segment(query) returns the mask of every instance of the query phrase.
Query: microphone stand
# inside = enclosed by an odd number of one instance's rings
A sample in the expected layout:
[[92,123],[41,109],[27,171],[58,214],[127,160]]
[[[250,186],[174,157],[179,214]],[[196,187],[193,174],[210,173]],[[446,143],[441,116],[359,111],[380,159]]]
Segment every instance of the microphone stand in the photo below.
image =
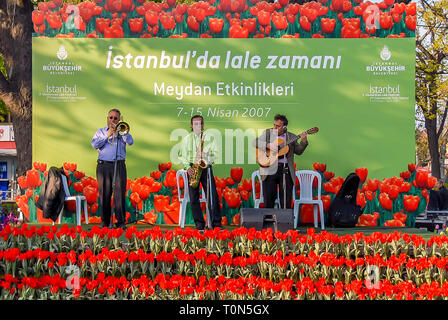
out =
[[[284,200],[283,209],[286,209],[286,174],[287,172],[289,175],[288,168],[289,170],[288,163],[287,161],[285,166],[284,164],[283,171],[283,186]],[[285,140],[287,140],[287,133],[285,130]],[[287,160],[286,154],[282,156]]]
[[[211,155],[207,154],[207,164],[208,162],[207,171],[207,182],[206,201],[206,206],[207,210],[206,211],[207,215],[207,219],[206,223],[208,228],[211,229],[212,226],[211,221],[211,212],[213,207],[212,200],[213,196],[211,196],[211,171],[210,156]],[[210,204],[209,206],[209,202],[210,200]]]
[[288,163],[287,162],[283,169],[283,188],[284,198],[284,202],[283,209],[286,209],[286,178],[286,174],[290,174],[289,173]]
[[111,217],[112,221],[109,223],[113,224],[113,216],[115,215],[115,208],[116,198],[114,195],[115,191],[116,179],[117,163],[118,153],[118,147],[120,135],[119,135],[117,131],[117,143],[115,156],[114,165],[114,172],[113,177],[112,190],[114,215],[111,214]]

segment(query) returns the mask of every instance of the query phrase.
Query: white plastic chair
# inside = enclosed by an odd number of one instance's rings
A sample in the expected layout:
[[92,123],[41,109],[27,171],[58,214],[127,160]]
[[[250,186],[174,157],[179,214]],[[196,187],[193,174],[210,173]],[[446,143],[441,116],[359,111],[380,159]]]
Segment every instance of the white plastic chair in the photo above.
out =
[[[88,223],[88,219],[87,202],[86,197],[81,195],[71,196],[69,190],[66,176],[63,173],[61,176],[64,190],[65,194],[65,198],[64,201],[73,200],[77,201],[76,202],[76,213],[77,225],[81,225],[81,209],[82,201],[84,201],[84,207],[85,221],[87,225]],[[61,221],[61,213],[59,216],[58,223],[62,222]],[[54,226],[54,221],[53,224]]]
[[[190,202],[188,186],[188,178],[187,171],[182,169],[177,171],[176,175],[178,194],[178,198],[180,203],[179,214],[179,226],[183,229],[185,225],[186,215],[187,203]],[[203,187],[201,185],[202,196],[200,199],[200,203],[203,202],[205,203],[207,201]],[[180,176],[182,176],[184,182],[183,197],[180,188]],[[207,207],[207,219],[210,225],[209,217],[210,217]]]
[[[322,231],[324,228],[324,216],[323,203],[321,199],[321,176],[317,172],[309,170],[300,170],[296,172],[296,176],[299,180],[300,192],[300,198],[294,201],[294,228],[297,228],[298,222],[298,217],[300,210],[300,204],[313,204],[314,216],[314,224],[317,229],[318,225],[317,208],[315,205],[318,205],[320,213],[321,227]],[[317,199],[313,199],[313,182],[316,177],[318,180],[318,194]]]
[[[252,194],[254,202],[254,208],[259,208],[260,204],[260,203],[264,203],[263,190],[263,183],[259,170],[257,170],[252,173],[251,177],[252,185]],[[256,177],[259,180],[260,184],[260,198],[256,198],[256,194],[255,189],[256,191],[255,185],[255,181]],[[280,208],[281,206],[280,204],[279,193],[277,193],[277,197],[275,201],[275,205],[273,205],[277,208]],[[295,186],[293,186],[293,195],[292,195],[294,202],[296,198],[295,195]]]

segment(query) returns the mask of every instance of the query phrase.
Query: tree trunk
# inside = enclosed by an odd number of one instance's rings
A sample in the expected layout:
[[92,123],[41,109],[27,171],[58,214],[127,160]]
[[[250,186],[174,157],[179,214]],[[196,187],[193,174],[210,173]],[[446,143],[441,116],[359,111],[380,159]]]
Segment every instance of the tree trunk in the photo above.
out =
[[437,117],[432,117],[431,119],[425,118],[425,124],[428,140],[428,146],[431,159],[431,175],[436,178],[440,179],[441,176],[440,171],[440,156],[438,143],[437,132]]
[[32,167],[32,69],[31,65],[32,57],[32,31],[33,27],[32,20],[33,3],[29,0],[0,0],[0,53],[4,60],[7,73],[6,77],[0,73],[0,98],[5,102],[11,113],[11,118],[14,129],[14,135],[17,149],[18,161],[17,173],[22,176],[25,172]]

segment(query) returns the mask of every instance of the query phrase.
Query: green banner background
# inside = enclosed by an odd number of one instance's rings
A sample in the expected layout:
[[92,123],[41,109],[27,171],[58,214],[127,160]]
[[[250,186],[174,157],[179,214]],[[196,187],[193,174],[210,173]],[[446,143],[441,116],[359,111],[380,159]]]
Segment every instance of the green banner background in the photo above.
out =
[[[368,167],[370,178],[391,177],[406,169],[407,164],[415,161],[414,120],[414,89],[415,39],[88,39],[61,39],[33,38],[33,161],[46,162],[50,165],[61,166],[63,162],[74,162],[88,175],[95,176],[97,153],[91,146],[90,142],[96,130],[106,125],[106,114],[111,107],[121,109],[125,121],[129,123],[135,144],[127,148],[128,178],[142,177],[157,169],[157,164],[170,161],[170,151],[181,139],[170,141],[170,134],[177,128],[189,130],[190,116],[202,109],[207,129],[216,128],[224,135],[226,129],[258,130],[271,127],[275,113],[285,114],[289,120],[288,130],[296,134],[317,125],[319,133],[308,137],[310,144],[303,155],[295,158],[298,169],[312,169],[313,162],[326,163],[327,169],[344,177],[358,167]],[[126,68],[126,58],[122,68],[107,67],[110,47],[113,57],[130,53],[133,57],[153,55],[160,56],[162,51],[167,55],[186,55],[187,51],[196,51],[196,56],[191,58],[189,68]],[[243,84],[249,85],[259,81],[278,86],[289,86],[293,82],[294,96],[216,96],[216,82]],[[309,68],[266,69],[271,56],[331,56],[340,57],[340,68]],[[167,86],[197,85],[212,87],[212,95],[186,96],[180,101],[174,96],[154,94],[154,83],[163,83]],[[241,148],[233,147],[233,164],[215,165],[215,176],[228,176],[231,166],[244,167],[246,178],[259,167],[255,164],[248,164],[247,143],[250,137],[246,140],[244,163],[238,163],[236,154],[241,154]],[[261,61],[259,68],[224,68],[228,50],[232,57],[242,55],[243,61],[248,50],[250,57],[258,55]],[[221,56],[219,68],[197,68],[195,62],[207,50],[209,56]],[[370,66],[379,67],[392,66],[400,71],[377,73],[365,69]],[[208,112],[218,108],[239,116],[217,117]],[[380,90],[393,92],[385,95]],[[222,150],[227,156],[231,150]]]

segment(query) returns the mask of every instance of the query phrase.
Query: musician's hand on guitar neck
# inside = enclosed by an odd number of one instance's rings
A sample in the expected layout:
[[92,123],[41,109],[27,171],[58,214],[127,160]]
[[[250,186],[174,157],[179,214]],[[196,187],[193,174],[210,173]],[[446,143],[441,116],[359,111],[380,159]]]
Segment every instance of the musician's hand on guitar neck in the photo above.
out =
[[307,141],[307,133],[305,132],[303,133],[302,133],[299,135],[301,139],[301,142],[302,140],[305,144]]

